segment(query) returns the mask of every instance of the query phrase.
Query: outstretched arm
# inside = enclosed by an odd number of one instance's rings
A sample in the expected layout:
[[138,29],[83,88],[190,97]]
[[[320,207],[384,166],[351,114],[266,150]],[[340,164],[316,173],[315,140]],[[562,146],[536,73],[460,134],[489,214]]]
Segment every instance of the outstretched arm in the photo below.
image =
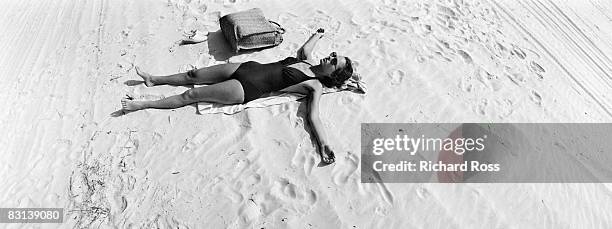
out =
[[320,28],[320,29],[316,30],[318,31],[312,35],[298,51],[297,54],[297,58],[301,60],[312,60],[312,53],[318,41],[323,37],[324,31],[324,30]]
[[319,116],[319,104],[320,98],[322,94],[323,88],[322,84],[316,80],[314,80],[305,82],[310,91],[308,99],[308,119],[310,123],[313,128],[319,154],[320,154],[322,162],[329,164],[333,163],[335,160],[334,152],[330,148],[328,144],[328,140],[322,123]]

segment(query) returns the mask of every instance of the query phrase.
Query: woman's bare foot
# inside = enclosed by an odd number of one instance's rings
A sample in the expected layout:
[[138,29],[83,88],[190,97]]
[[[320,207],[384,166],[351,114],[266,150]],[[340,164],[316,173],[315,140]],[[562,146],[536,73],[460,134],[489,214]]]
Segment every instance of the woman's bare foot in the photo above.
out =
[[143,78],[144,82],[147,87],[151,87],[156,85],[152,82],[152,75],[151,75],[148,73],[141,71],[141,69],[137,66],[134,68],[136,69],[136,73]]
[[139,110],[144,109],[144,108],[140,102],[136,101],[134,101],[128,98],[125,98],[121,100],[122,108],[125,111],[135,111]]

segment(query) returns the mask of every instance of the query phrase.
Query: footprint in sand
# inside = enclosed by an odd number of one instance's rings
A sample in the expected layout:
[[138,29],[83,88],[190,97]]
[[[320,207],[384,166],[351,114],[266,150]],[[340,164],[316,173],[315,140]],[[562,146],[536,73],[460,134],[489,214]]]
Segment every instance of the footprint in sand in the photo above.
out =
[[126,179],[125,177],[122,182],[124,182],[123,191],[127,191],[128,192],[133,190],[135,186],[136,182],[136,178],[134,176],[128,175]]
[[521,73],[510,74],[506,73],[505,76],[509,79],[515,84],[519,86],[524,82],[524,78]]
[[457,52],[462,58],[466,64],[470,64],[473,63],[473,60],[471,56],[466,52],[462,50],[458,50]]
[[238,209],[238,215],[243,224],[249,224],[254,220],[255,220],[260,217],[262,213],[262,209],[252,200],[248,200],[247,202]]
[[495,111],[500,119],[503,119],[509,116],[514,112],[513,107],[513,101],[510,99],[507,98],[501,101],[498,100],[494,101],[495,105]]
[[284,185],[283,193],[287,196],[293,199],[296,198],[297,194],[296,193],[296,187],[295,185],[288,182],[287,182],[285,186]]
[[479,81],[488,88],[494,91],[499,91],[502,87],[502,83],[499,78],[499,77],[495,75],[490,73],[486,70],[485,70],[481,68],[477,71],[477,77],[478,81]]
[[332,19],[327,12],[326,12],[322,10],[316,10],[314,18],[315,21],[320,22],[330,22]]
[[232,203],[237,203],[241,202],[245,199],[244,198],[241,193],[229,187],[228,187],[226,183],[217,183],[212,189],[215,194],[218,194],[229,199]]
[[421,25],[416,27],[414,31],[415,31],[415,34],[420,35],[418,36],[424,37],[432,33],[432,26],[427,24],[423,24]]
[[479,104],[478,102],[477,108],[477,112],[482,115],[486,115],[487,114],[486,110],[488,106],[489,103],[487,99],[482,99]]
[[211,138],[211,134],[208,134],[204,132],[200,132],[197,134],[191,139],[186,140],[186,141],[181,150],[184,153],[192,152],[194,151],[204,143],[208,141]]
[[260,183],[261,181],[261,175],[257,174],[253,174],[249,176],[248,176],[246,180],[245,181],[245,185],[250,186],[248,187],[254,186]]
[[509,66],[505,66],[504,68],[504,72],[506,76],[507,77],[514,83],[518,85],[520,85],[526,82],[527,79],[526,78],[524,74],[525,73],[521,71],[516,68],[513,68]]
[[426,58],[428,57],[419,54],[419,55],[416,56],[416,59],[418,63],[423,63],[429,59],[432,59],[430,58]]
[[171,53],[175,52],[175,51],[179,44],[178,43],[174,43],[169,47],[168,48],[168,52]]
[[490,88],[494,91],[498,91],[503,88],[503,83],[497,76],[493,76],[495,77],[490,80],[489,81]]
[[[307,176],[311,174],[312,171],[315,166],[317,153],[314,151],[305,151],[303,150],[303,146],[304,142],[301,142],[296,149],[293,157],[291,163],[292,168],[296,168],[303,167],[304,172]],[[302,139],[305,140],[307,139]]]
[[[359,31],[358,33],[360,37],[364,37],[371,34],[375,34],[379,33],[382,29],[382,26],[381,26],[377,24],[369,24],[371,25],[362,26]],[[376,23],[375,21],[374,23]]]
[[472,81],[471,77],[467,77],[469,78],[464,78],[459,82],[459,86],[461,89],[462,90],[466,92],[472,92],[474,89],[474,85],[470,82]]
[[540,80],[544,80],[542,79],[544,78],[542,74],[545,73],[545,69],[540,65],[534,61],[531,61],[530,64],[531,71],[537,75]]
[[304,199],[306,203],[310,206],[314,205],[316,203],[317,199],[317,197],[316,192],[315,192],[312,190],[308,190],[305,194]]
[[531,95],[530,98],[536,105],[541,106],[542,104],[542,96],[536,91],[531,91]]
[[116,196],[114,202],[114,206],[111,206],[111,209],[118,209],[118,213],[120,213],[124,212],[128,205],[128,204],[127,200],[125,196]]
[[544,73],[545,71],[545,69],[537,63],[533,61],[531,61],[530,64],[530,66],[532,70],[537,72]]
[[553,145],[559,148],[564,152],[568,149],[567,148],[562,142],[554,142]]
[[400,70],[393,70],[392,72],[388,73],[388,78],[391,80],[389,81],[391,85],[398,85],[402,83],[403,79],[406,75],[406,73]]
[[417,197],[420,199],[426,199],[430,197],[430,195],[429,190],[423,187],[418,187],[416,190]]
[[441,60],[448,62],[452,62],[453,61],[449,58],[445,56],[446,55],[441,52],[437,51],[436,50],[435,54],[440,57]]
[[335,22],[330,22],[330,24],[328,26],[330,29],[332,36],[335,36],[340,30],[343,24],[339,21],[333,21]]
[[544,78],[544,76],[543,75],[539,73],[535,73],[539,80],[543,80]]
[[276,181],[271,189],[271,194],[272,194],[278,197],[287,197],[291,199],[295,199],[296,197],[296,186],[293,184],[288,180],[284,178],[280,178],[282,179]]
[[522,59],[525,59],[526,58],[526,54],[523,50],[519,48],[514,45],[513,44],[514,48],[511,52],[511,54],[515,55]]
[[157,132],[154,132],[153,136],[152,139],[153,137],[153,142],[158,143],[156,142],[161,142],[162,138],[163,140],[163,135]]
[[349,152],[338,164],[333,170],[332,172],[333,182],[337,185],[342,185],[346,184],[349,178],[356,170],[358,168],[359,160],[356,156]]
[[88,194],[93,192],[89,187],[85,172],[81,171],[73,171],[70,177],[69,188],[68,186],[69,192],[69,196],[71,199],[71,201],[81,201],[85,198],[87,198],[82,195],[84,193]]
[[456,51],[455,48],[451,47],[451,44],[449,42],[439,39],[437,39],[438,43],[436,45],[439,49],[440,51],[444,51],[451,52],[451,53]]
[[[388,188],[385,183],[378,182],[376,184],[382,197],[387,203],[392,204],[393,204],[394,198],[394,196]],[[380,178],[377,180],[381,180]]]
[[278,197],[282,199],[285,198],[297,200],[302,204],[309,206],[311,206],[315,204],[317,200],[317,194],[313,190],[305,188],[300,188],[285,178],[282,178],[278,181],[276,181],[270,193],[273,195]]
[[452,9],[448,7],[441,5],[437,5],[438,14],[450,17],[456,17],[457,15],[457,13]]
[[238,159],[234,165],[233,172],[231,173],[231,177],[236,179],[240,177],[247,169],[251,168],[252,163],[251,162],[249,159],[243,158],[245,159]]
[[388,215],[389,213],[389,209],[383,206],[379,206],[375,208],[374,213],[380,216],[384,217]]
[[197,148],[197,144],[193,143],[195,142],[190,141],[186,141],[182,148],[181,149],[182,152],[185,153],[192,152]]
[[315,166],[316,160],[314,156],[312,156],[316,154],[313,150],[310,154],[309,152],[308,155],[306,158],[304,165],[304,171],[306,175],[310,175],[312,171]]
[[507,48],[502,44],[498,42],[495,43],[495,48],[498,49],[499,52],[501,53],[505,53],[507,52]]
[[238,192],[234,190],[229,189],[227,190],[229,191],[225,192],[226,196],[227,197],[234,203],[238,203],[242,201],[244,199],[242,195]]

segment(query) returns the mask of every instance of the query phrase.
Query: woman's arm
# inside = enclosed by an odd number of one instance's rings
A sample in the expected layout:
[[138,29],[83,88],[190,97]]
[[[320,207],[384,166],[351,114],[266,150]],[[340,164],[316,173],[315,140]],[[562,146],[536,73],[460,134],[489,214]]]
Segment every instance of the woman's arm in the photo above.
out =
[[322,94],[323,88],[322,84],[318,80],[313,80],[304,82],[310,91],[308,98],[308,119],[314,131],[315,139],[317,143],[317,148],[323,162],[327,164],[333,163],[335,159],[334,152],[329,148],[327,136],[322,123],[319,116],[319,104],[320,98]]
[[301,60],[312,60],[312,53],[318,41],[323,37],[324,31],[323,29],[318,29],[317,32],[312,35],[297,52],[297,58]]

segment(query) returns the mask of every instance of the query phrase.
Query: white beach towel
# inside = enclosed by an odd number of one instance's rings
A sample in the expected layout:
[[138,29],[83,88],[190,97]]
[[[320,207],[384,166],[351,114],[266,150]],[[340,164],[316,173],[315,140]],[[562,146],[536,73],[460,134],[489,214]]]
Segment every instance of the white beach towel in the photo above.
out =
[[[285,103],[298,100],[307,96],[306,95],[295,93],[277,93],[254,100],[245,104],[226,105],[211,103],[201,102],[197,104],[198,114],[208,114],[217,113],[234,114],[242,111],[248,108],[261,108]],[[342,91],[349,91],[362,94],[366,93],[365,83],[363,82],[358,74],[354,74],[347,82],[339,88],[335,89],[329,88],[325,88],[323,94],[327,94]]]

